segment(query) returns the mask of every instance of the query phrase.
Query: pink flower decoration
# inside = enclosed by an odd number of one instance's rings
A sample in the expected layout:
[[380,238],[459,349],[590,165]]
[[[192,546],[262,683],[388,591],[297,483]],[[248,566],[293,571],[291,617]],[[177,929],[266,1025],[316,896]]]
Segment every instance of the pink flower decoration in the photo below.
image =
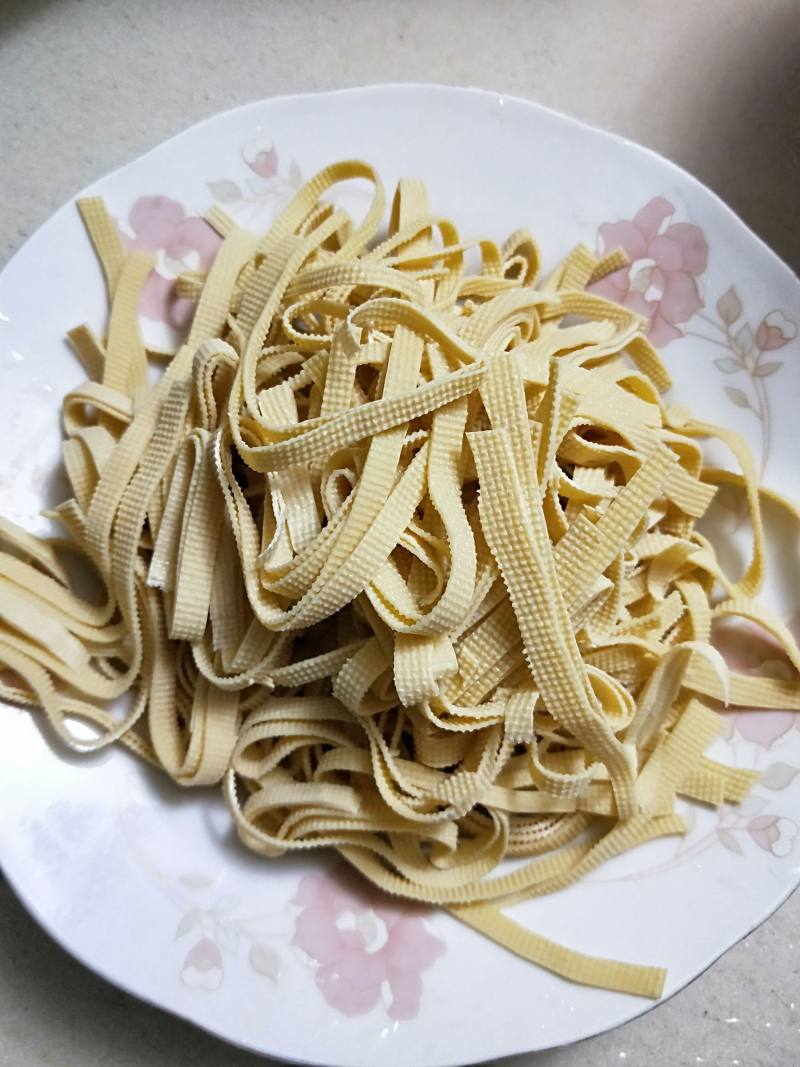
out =
[[792,850],[794,841],[798,832],[798,827],[793,821],[785,817],[767,814],[755,817],[748,822],[747,830],[753,841],[761,848],[780,858],[788,856]]
[[194,306],[192,301],[174,298],[174,279],[179,270],[191,268],[207,271],[214,260],[222,239],[203,219],[187,215],[181,204],[165,196],[147,196],[138,198],[129,212],[128,225],[134,236],[121,235],[127,246],[147,251],[157,256],[159,265],[151,273],[143,289],[140,307],[141,314],[150,319],[167,323],[177,328],[184,328],[192,317]]
[[274,177],[278,170],[279,159],[277,150],[270,140],[259,137],[246,144],[242,150],[242,155],[245,162],[255,174],[266,179]]
[[139,197],[129,212],[128,223],[135,236],[129,243],[134,247],[154,253],[164,248],[171,235],[185,218],[184,208],[178,203],[164,196],[156,196]]
[[785,317],[781,311],[776,310],[767,314],[756,330],[755,342],[758,348],[764,351],[770,351],[783,347],[797,336],[797,325],[791,320]]
[[358,883],[348,872],[337,872],[337,877],[304,876],[293,902],[302,908],[296,920],[293,942],[317,963],[316,982],[327,1002],[345,1015],[354,1016],[368,1012],[381,1001],[382,987],[386,984],[391,998],[387,1010],[390,1017],[399,1020],[412,1019],[418,1014],[422,990],[421,974],[445,951],[445,944],[428,932],[421,916],[424,912],[412,906],[401,906],[379,896],[366,885]]
[[166,277],[156,269],[151,272],[143,288],[140,301],[140,314],[152,320],[167,323],[178,329],[184,329],[191,320],[194,308],[193,302],[185,299],[176,299],[173,292],[175,281],[173,277]]
[[[722,622],[714,627],[713,642],[730,668],[744,674],[792,678],[794,671],[780,644],[765,631],[751,623],[739,620]],[[798,721],[797,713],[791,711],[766,709],[727,712],[728,736],[732,736],[734,730],[744,739],[768,749],[790,731]],[[800,613],[795,613],[788,625],[796,637],[800,626]]]
[[218,989],[223,979],[223,963],[221,951],[215,942],[209,938],[203,938],[190,949],[185,958],[181,974],[182,981],[190,988],[201,988],[211,991]]
[[696,279],[707,269],[708,247],[701,228],[687,223],[664,224],[674,213],[674,204],[662,197],[656,197],[647,204],[630,220],[601,224],[599,234],[604,250],[609,251],[621,246],[629,256],[630,266],[615,272],[591,286],[591,291],[629,307],[649,320],[648,333],[654,344],[662,346],[684,334],[680,328],[703,306]]
[[793,728],[797,718],[796,713],[778,710],[753,710],[727,713],[726,718],[729,723],[729,736],[734,729],[741,737],[766,749],[770,748]]

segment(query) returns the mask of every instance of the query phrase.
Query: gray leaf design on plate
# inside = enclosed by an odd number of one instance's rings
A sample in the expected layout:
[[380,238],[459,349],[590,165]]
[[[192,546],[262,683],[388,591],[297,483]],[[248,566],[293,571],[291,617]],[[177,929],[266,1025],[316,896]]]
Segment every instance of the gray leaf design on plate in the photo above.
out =
[[721,320],[728,325],[732,324],[741,316],[743,309],[741,301],[733,285],[717,301],[716,308]]
[[729,851],[742,855],[743,850],[739,842],[732,832],[720,827],[717,831],[717,837],[721,845]]
[[732,357],[721,357],[714,360],[715,366],[726,374],[732,374],[742,370],[743,368],[742,364],[736,359]]
[[208,183],[208,187],[212,195],[216,199],[222,203],[233,202],[242,199],[243,195],[237,183],[229,179],[216,180]]
[[205,914],[201,909],[193,908],[185,913],[181,919],[176,929],[175,935],[175,939],[178,940],[201,923]]
[[213,884],[213,879],[205,875],[191,872],[181,876],[179,880],[185,887],[192,889],[199,889],[209,887]]
[[745,393],[740,389],[729,386],[725,386],[725,391],[729,398],[737,407],[748,408],[750,407],[750,403]]
[[280,957],[272,947],[261,942],[257,942],[252,945],[249,955],[249,962],[251,967],[255,972],[268,978],[273,981],[277,981],[280,973]]
[[772,790],[782,790],[788,787],[798,773],[800,773],[800,768],[779,761],[770,765],[764,772],[760,780],[760,784],[765,787]]
[[236,910],[242,904],[242,898],[237,895],[225,895],[217,900],[211,907],[211,911],[217,914],[228,914]]

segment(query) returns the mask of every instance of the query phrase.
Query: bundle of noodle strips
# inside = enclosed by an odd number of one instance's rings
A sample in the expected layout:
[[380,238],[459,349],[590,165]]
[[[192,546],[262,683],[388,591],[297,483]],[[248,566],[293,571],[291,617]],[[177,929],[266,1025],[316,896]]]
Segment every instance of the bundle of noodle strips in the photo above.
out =
[[[105,339],[81,325],[69,335],[90,379],[64,398],[64,460],[74,496],[54,510],[69,537],[39,540],[4,521],[0,562],[2,697],[40,708],[66,744],[86,751],[118,740],[186,786],[222,783],[243,843],[263,855],[332,846],[377,887],[398,896],[439,905],[509,949],[575,981],[653,997],[662,992],[664,970],[587,957],[526,930],[499,909],[562,888],[641,841],[687,832],[675,795],[715,805],[741,801],[755,777],[703,755],[724,722],[715,705],[800,708],[799,683],[731,674],[710,643],[712,621],[740,615],[769,631],[800,670],[798,650],[785,626],[753,603],[763,576],[763,533],[754,465],[741,439],[660,400],[670,380],[635,314],[586,291],[587,285],[626,263],[621,251],[598,260],[580,246],[542,283],[534,239],[518,230],[500,247],[488,240],[463,242],[452,222],[430,214],[422,184],[402,180],[393,202],[387,239],[374,243],[385,205],[378,176],[365,163],[341,162],[322,171],[302,189],[264,237],[245,232],[217,208],[207,218],[225,239],[207,276],[188,272],[176,290],[198,304],[188,338],[175,354],[148,350],[138,333],[137,306],[152,260],[140,252],[125,253],[113,221],[97,198],[79,204],[104,271],[112,309]],[[723,574],[711,544],[694,528],[721,482],[738,486],[748,497],[753,533],[752,559],[738,582]],[[333,184],[355,177],[371,182],[375,195],[360,225],[320,198]],[[106,589],[102,604],[77,596],[64,569],[65,552],[90,560]],[[743,474],[705,467],[698,439],[714,435],[731,448]],[[163,376],[150,385],[149,364],[169,357]],[[75,719],[94,724],[97,737],[74,731]],[[111,711],[121,695],[129,694],[123,717]],[[504,857],[531,858],[499,871]],[[466,271],[468,249],[481,268]]]

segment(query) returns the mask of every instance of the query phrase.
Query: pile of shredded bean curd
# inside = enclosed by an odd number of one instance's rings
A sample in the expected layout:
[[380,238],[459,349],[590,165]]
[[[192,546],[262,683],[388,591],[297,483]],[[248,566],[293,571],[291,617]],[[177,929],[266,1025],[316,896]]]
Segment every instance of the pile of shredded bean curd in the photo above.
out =
[[[712,623],[735,615],[763,627],[800,671],[800,654],[788,629],[754,601],[764,578],[764,539],[756,472],[743,440],[661,399],[671,382],[637,315],[586,290],[627,263],[621,250],[598,258],[581,245],[544,278],[533,236],[519,229],[504,242],[463,239],[452,221],[431,213],[422,183],[403,179],[393,198],[387,236],[379,239],[385,200],[376,172],[363,162],[330,165],[305,185],[265,235],[248,233],[217,208],[206,217],[224,240],[207,275],[187,271],[177,282],[177,295],[197,302],[188,338],[173,354],[147,348],[136,311],[152,258],[123,248],[115,223],[98,198],[78,203],[106,279],[111,313],[103,337],[80,325],[68,335],[89,379],[65,397],[63,458],[73,495],[52,512],[63,534],[39,539],[7,521],[0,522],[0,697],[40,710],[70,748],[90,751],[118,741],[185,786],[221,786],[244,845],[270,858],[294,850],[333,848],[381,891],[439,906],[510,950],[575,981],[652,997],[662,993],[663,969],[590,957],[526,929],[504,911],[510,904],[560,890],[641,841],[688,831],[675,797],[716,805],[742,801],[756,776],[704,755],[723,725],[722,704],[800,709],[800,682],[731,673],[711,643]],[[752,523],[752,554],[741,578],[728,577],[697,524],[723,482],[746,495]],[[359,223],[323,197],[337,183],[356,178],[372,183],[373,202]],[[81,597],[70,578],[75,555],[91,565],[105,592],[96,599]],[[728,445],[742,473],[708,467],[700,443],[711,436]],[[153,383],[150,364],[167,364]]]

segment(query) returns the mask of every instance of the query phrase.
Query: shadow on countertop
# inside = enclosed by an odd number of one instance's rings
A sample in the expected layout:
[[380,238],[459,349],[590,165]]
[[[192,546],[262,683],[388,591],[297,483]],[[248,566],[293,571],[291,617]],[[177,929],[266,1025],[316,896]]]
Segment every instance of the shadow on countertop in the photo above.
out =
[[17,32],[23,29],[28,22],[40,17],[46,9],[62,0],[4,0],[0,5],[0,39],[11,32]]
[[[715,66],[707,81],[702,97],[686,104],[695,111],[687,124],[687,145],[680,162],[699,179],[711,187],[796,273],[800,274],[800,58],[800,8],[776,10],[767,5],[754,16],[763,21],[760,33],[752,38],[748,63]],[[725,26],[720,26],[718,48],[726,51]],[[668,92],[669,86],[650,86]]]

